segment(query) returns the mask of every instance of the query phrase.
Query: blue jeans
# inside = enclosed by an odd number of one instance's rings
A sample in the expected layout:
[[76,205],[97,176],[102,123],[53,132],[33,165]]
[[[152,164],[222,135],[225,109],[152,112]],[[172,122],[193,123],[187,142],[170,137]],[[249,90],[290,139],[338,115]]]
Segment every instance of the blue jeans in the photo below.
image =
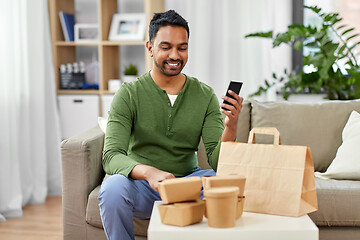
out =
[[[100,202],[99,206],[100,208],[100,213],[106,235],[109,240],[117,240],[134,239],[134,233],[133,216],[142,219],[150,219],[154,201],[160,200],[160,196],[158,192],[151,188],[146,180],[133,180],[119,174],[116,174],[109,177],[101,186],[98,198]],[[200,170],[198,169],[186,177],[195,176],[214,176],[215,172],[211,169],[205,170]]]

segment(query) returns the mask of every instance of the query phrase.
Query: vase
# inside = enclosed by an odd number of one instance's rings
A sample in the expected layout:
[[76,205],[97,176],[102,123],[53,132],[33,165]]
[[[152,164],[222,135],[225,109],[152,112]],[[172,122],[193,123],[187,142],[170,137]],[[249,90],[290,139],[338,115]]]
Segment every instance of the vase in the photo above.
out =
[[130,82],[134,81],[137,77],[136,75],[125,75],[122,77],[122,81],[125,82]]

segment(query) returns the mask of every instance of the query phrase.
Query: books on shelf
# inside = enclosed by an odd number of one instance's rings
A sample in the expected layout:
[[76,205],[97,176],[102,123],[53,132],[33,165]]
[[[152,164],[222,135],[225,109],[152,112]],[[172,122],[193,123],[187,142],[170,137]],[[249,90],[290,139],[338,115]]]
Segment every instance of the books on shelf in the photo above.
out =
[[75,26],[74,14],[66,13],[62,11],[60,11],[59,14],[61,24],[65,40],[66,41],[74,41],[74,24]]

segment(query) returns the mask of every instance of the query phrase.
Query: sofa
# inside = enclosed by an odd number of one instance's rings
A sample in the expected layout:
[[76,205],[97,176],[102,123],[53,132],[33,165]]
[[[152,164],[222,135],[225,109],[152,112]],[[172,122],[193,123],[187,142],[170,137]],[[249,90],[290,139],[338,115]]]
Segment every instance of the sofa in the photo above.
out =
[[[314,103],[265,102],[251,101],[243,102],[243,108],[238,121],[237,142],[247,142],[250,129],[254,127],[275,127],[279,130],[281,137],[281,143],[285,145],[301,145],[310,147],[314,164],[315,171],[324,172],[332,162],[339,147],[342,143],[342,131],[352,110],[360,111],[360,100],[344,101],[325,101]],[[97,199],[100,186],[105,176],[101,163],[104,135],[99,125],[83,133],[65,140],[61,144],[63,184],[63,231],[65,240],[94,239],[106,239],[102,226]],[[308,215],[319,228],[320,240],[331,239],[360,239],[360,181],[352,180],[316,179],[316,185],[319,210]],[[145,236],[147,232],[148,220],[134,219],[136,235]],[[199,165],[202,169],[209,168],[204,151],[204,146],[200,144],[198,153]],[[266,143],[272,139],[257,137],[257,142]]]

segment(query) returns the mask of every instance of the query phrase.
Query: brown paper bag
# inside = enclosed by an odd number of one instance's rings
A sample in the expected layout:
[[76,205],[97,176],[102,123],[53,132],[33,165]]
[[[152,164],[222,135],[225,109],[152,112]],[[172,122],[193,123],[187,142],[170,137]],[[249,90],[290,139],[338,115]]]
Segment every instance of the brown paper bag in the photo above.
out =
[[[317,210],[317,198],[315,186],[314,169],[309,147],[303,146],[280,145],[280,134],[276,128],[253,128],[250,133],[248,143],[227,142],[223,142],[221,146],[217,171],[217,175],[236,174],[240,174],[246,176],[246,182],[244,194],[246,198],[244,211],[290,216],[300,216]],[[255,137],[255,133],[260,134],[274,135],[274,144],[256,144]]]

